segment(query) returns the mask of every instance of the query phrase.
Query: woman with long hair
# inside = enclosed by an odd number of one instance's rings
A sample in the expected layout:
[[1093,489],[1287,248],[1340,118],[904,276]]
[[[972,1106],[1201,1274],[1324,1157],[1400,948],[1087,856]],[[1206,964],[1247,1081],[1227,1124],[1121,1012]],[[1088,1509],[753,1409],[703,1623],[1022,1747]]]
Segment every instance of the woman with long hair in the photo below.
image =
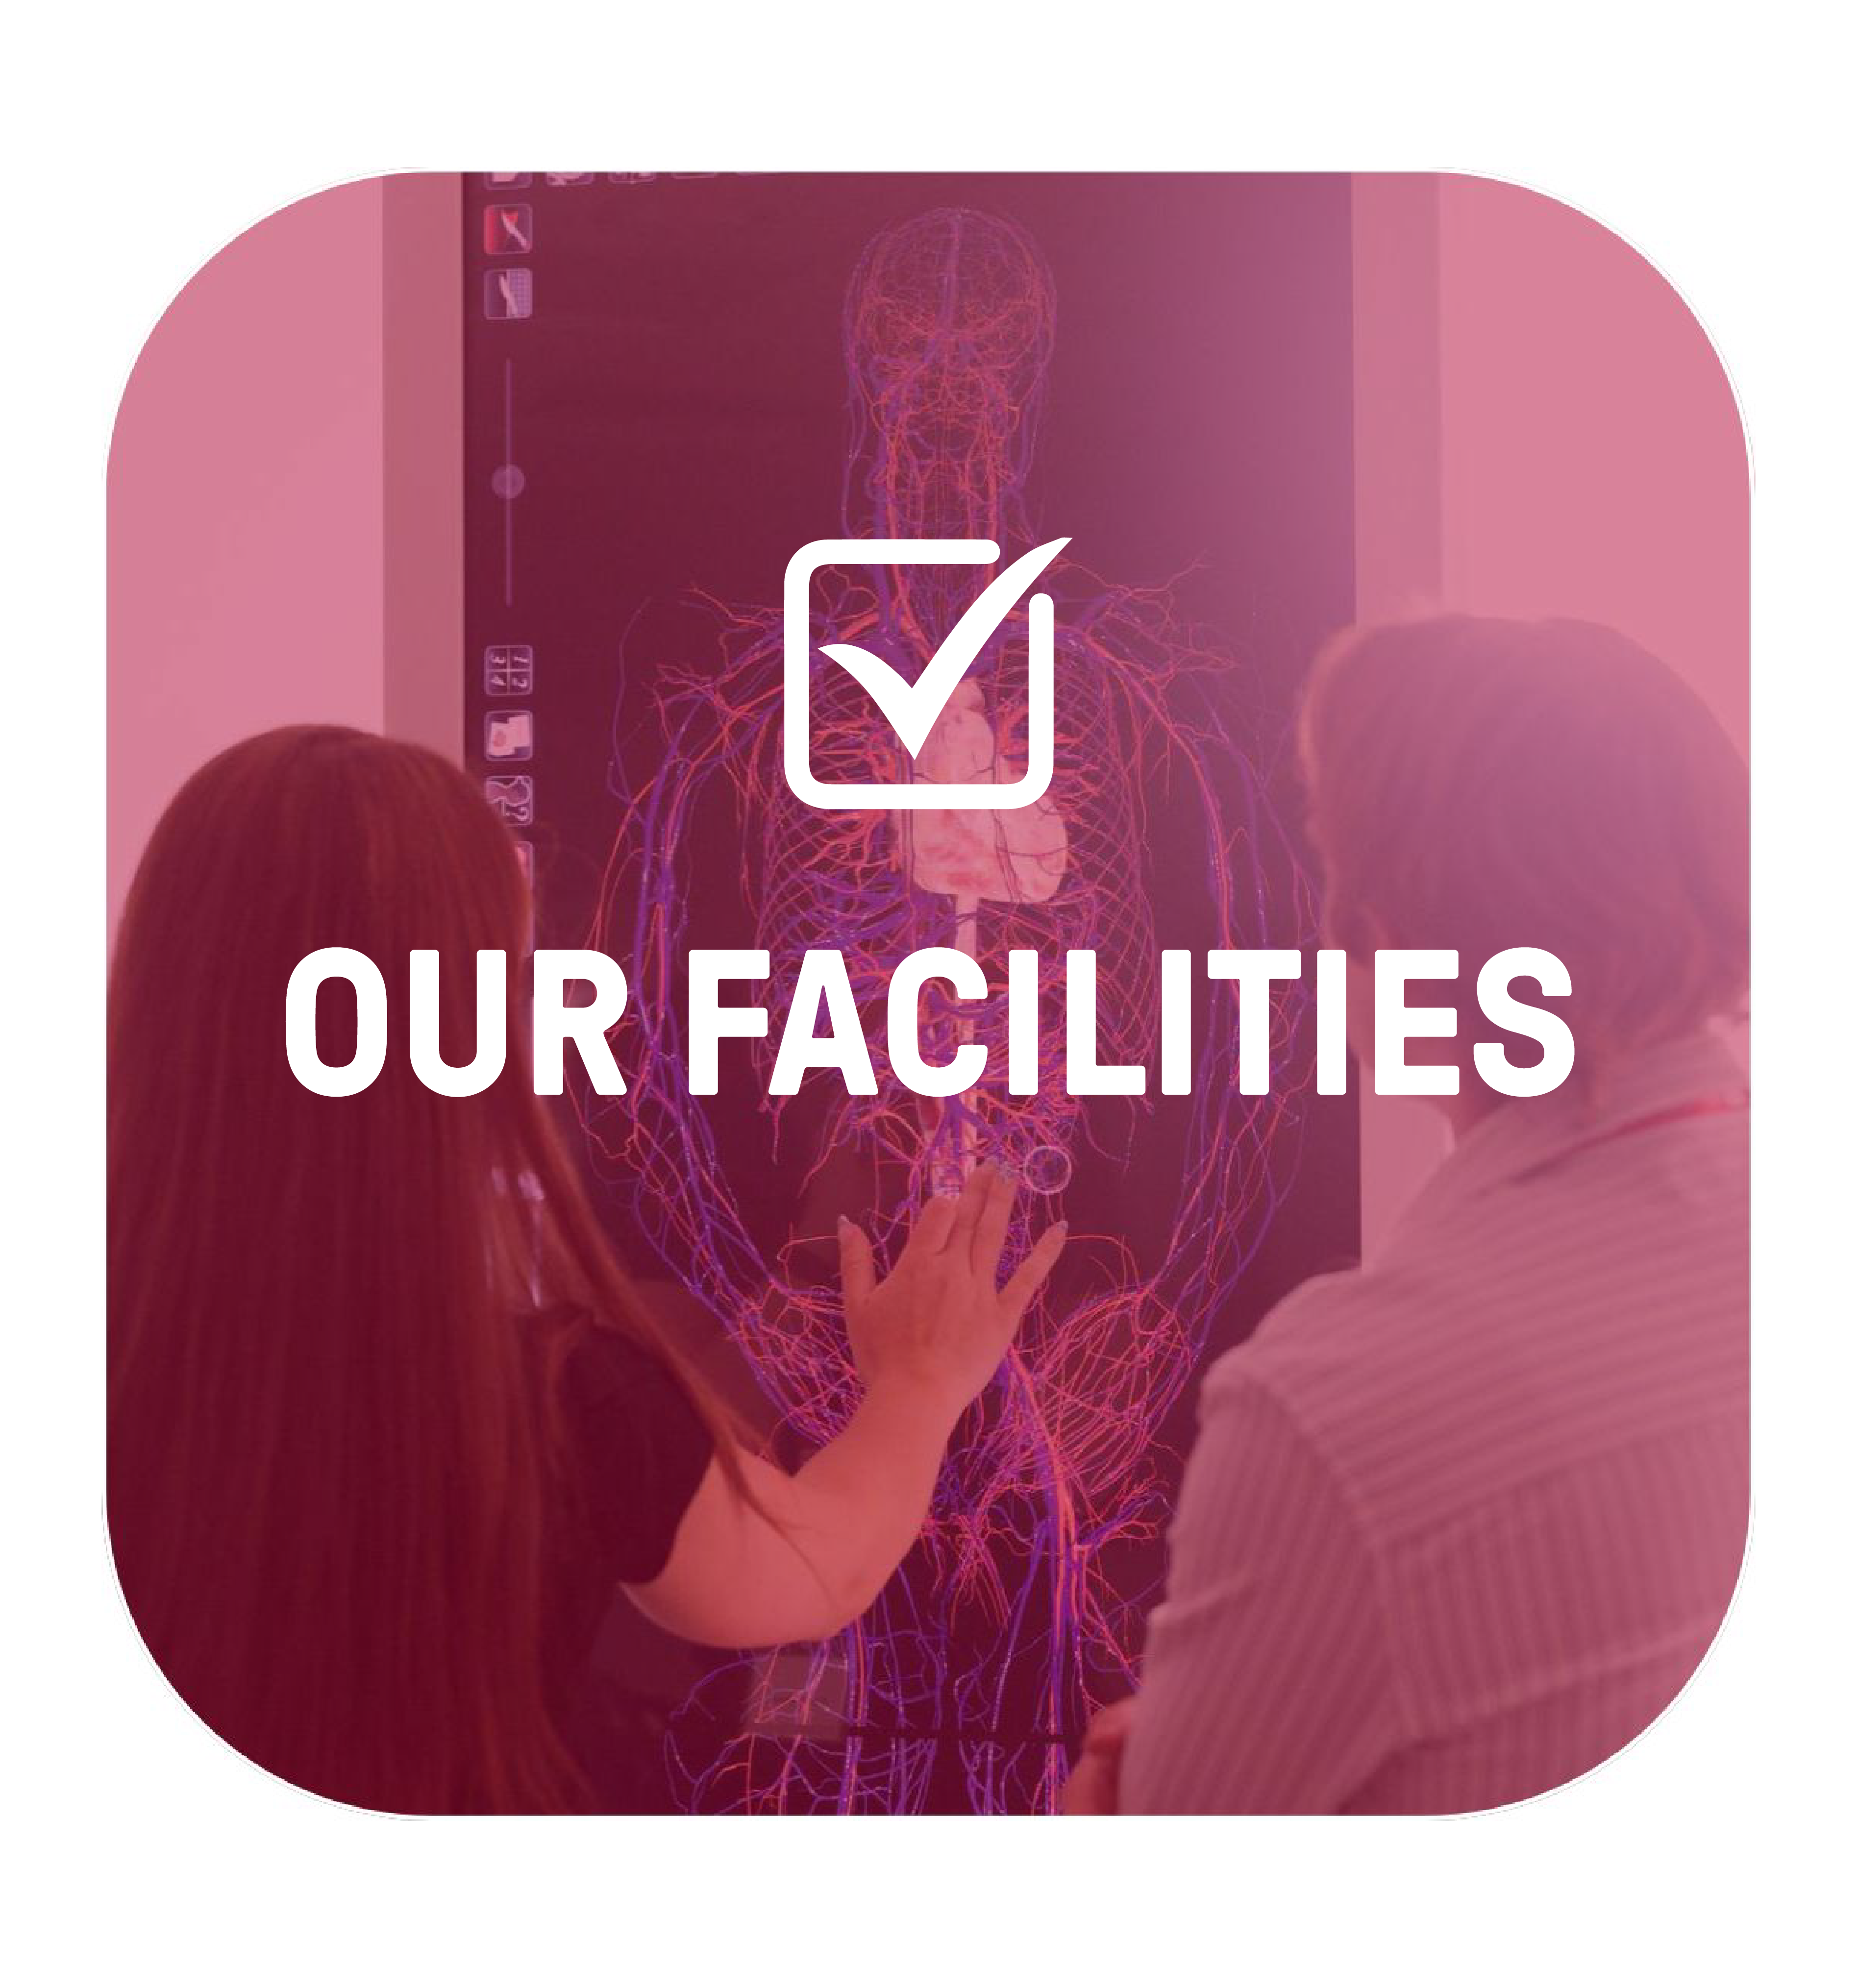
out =
[[[916,1537],[954,1420],[986,1383],[1064,1240],[1050,1230],[999,1286],[1013,1188],[985,1170],[928,1209],[882,1282],[861,1231],[840,1223],[847,1327],[864,1393],[841,1434],[791,1475],[756,1452],[649,1314],[604,1240],[547,1103],[533,1090],[518,973],[510,974],[506,1068],[476,1097],[438,1096],[408,1067],[405,965],[414,948],[439,954],[439,1046],[448,1062],[472,1055],[479,952],[523,956],[530,905],[512,841],[461,771],[424,749],[334,727],[271,732],[225,751],[188,781],[155,830],[126,905],[113,964],[109,1013],[110,1525],[118,1570],[136,1624],[169,1681],[211,1728],[263,1767],[323,1795],[397,1812],[553,1811],[594,1802],[567,1729],[600,1618],[616,1586],[661,1626],[694,1641],[733,1648],[823,1638],[862,1612]],[[300,958],[330,945],[358,949],[382,969],[390,990],[389,1057],[380,1077],[353,1097],[313,1095],[287,1067],[285,987]],[[339,1064],[356,1020],[327,990],[320,1016],[322,1054]]]

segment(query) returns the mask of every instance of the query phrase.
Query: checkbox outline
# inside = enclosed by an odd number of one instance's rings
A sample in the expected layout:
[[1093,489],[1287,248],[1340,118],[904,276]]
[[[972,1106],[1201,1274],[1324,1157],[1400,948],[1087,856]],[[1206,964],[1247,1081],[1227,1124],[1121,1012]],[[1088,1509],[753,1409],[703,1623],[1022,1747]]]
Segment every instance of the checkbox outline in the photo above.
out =
[[825,810],[1017,810],[1037,803],[1049,788],[1054,764],[1054,610],[1049,593],[1027,595],[1027,765],[1023,776],[1010,783],[824,783],[813,776],[810,764],[810,696],[813,641],[810,594],[813,576],[825,568],[843,565],[990,566],[1001,557],[998,543],[987,539],[833,539],[813,540],[798,549],[787,563],[783,587],[784,707],[783,723],[784,769],[790,788],[806,804]]

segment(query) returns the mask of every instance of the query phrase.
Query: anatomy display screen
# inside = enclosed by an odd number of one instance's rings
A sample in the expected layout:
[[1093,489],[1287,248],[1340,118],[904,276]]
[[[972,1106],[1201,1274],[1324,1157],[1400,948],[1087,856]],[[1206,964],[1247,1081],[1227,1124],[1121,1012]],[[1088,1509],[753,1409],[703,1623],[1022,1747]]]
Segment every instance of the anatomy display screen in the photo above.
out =
[[[1072,1242],[1004,1368],[957,1431],[924,1538],[869,1614],[827,1646],[736,1658],[650,1648],[616,1618],[601,1662],[662,1763],[664,1800],[692,1809],[1027,1811],[1049,1807],[1090,1709],[1129,1688],[1202,1370],[1302,1278],[1352,1260],[1358,1232],[1354,1100],[1315,1094],[1311,997],[1292,982],[1274,992],[1269,1094],[1240,1092],[1233,993],[1195,977],[1189,1091],[1077,1096],[1061,1080],[1063,1004],[1039,1023],[1037,1089],[1007,1084],[1008,955],[1094,953],[1096,1055],[1103,1065],[1155,1061],[1163,950],[1316,946],[1317,893],[1299,830],[1290,729],[1303,670],[1353,609],[1348,181],[1344,177],[703,175],[473,174],[464,183],[468,760],[533,866],[540,944],[597,947],[621,962],[634,994],[613,1040],[626,1094],[577,1099],[578,1135],[617,1246],[649,1293],[790,1456],[829,1436],[856,1396],[836,1303],[834,1221],[851,1215],[882,1245],[982,1159],[1018,1175],[1023,1234],[1066,1218]],[[790,563],[820,541],[989,542],[1033,577],[979,627],[962,618],[996,568],[834,556],[806,573],[800,641],[810,775],[869,804],[830,806],[796,791],[785,760]],[[827,948],[843,957],[877,1076],[871,1095],[824,1069],[784,1095],[767,1078],[803,957]],[[885,992],[898,962],[923,948],[952,948],[983,969],[986,999],[924,987],[917,1034],[931,1063],[982,1042],[988,1075],[958,1095],[925,1097],[895,1080],[885,1050]],[[723,1043],[714,1094],[690,1088],[683,993],[692,948],[765,951],[772,1036]],[[912,754],[899,744],[884,670],[964,646],[972,656]],[[1026,778],[1049,723],[1049,784],[1023,806],[989,807],[985,788]],[[961,785],[962,806],[881,803],[893,782]],[[1029,659],[1050,643],[1050,707],[1038,709]]]

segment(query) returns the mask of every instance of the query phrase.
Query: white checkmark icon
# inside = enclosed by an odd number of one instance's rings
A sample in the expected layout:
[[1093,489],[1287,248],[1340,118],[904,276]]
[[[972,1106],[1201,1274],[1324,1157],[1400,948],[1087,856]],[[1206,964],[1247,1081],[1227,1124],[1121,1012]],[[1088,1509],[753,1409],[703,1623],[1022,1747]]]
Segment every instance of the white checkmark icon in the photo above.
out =
[[[809,590],[813,576],[825,568],[850,566],[989,566],[1000,557],[1000,547],[991,539],[818,539],[800,548],[787,563],[783,588],[783,769],[793,795],[809,806],[845,810],[1013,810],[1031,806],[1045,793],[1054,772],[1054,608],[1050,594],[1025,591],[1071,540],[1063,538],[1037,548],[1000,572],[961,617],[913,684],[884,659],[849,643],[824,644],[815,651]],[[917,759],[966,672],[1022,599],[1026,630],[1023,771],[1016,778],[943,781],[916,779],[820,781],[811,769],[812,684],[815,654],[822,654],[859,683],[888,719],[898,742]]]
[[951,630],[918,678],[912,683],[888,663],[867,650],[847,644],[822,644],[820,652],[847,669],[875,702],[912,757],[917,756],[958,683],[1027,590],[1070,541],[1060,537],[1023,555],[996,576]]

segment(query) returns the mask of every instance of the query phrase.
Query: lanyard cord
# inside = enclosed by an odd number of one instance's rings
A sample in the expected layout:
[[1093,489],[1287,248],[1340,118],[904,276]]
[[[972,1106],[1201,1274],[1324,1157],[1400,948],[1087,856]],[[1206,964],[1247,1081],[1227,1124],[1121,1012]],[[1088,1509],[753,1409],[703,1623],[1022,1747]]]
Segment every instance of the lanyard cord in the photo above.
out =
[[1720,1095],[1695,1099],[1636,1117],[1587,1136],[1534,1166],[1526,1168],[1517,1178],[1525,1178],[1560,1165],[1575,1155],[1621,1139],[1686,1121],[1747,1111],[1750,1102],[1747,1092],[1731,1095]]

